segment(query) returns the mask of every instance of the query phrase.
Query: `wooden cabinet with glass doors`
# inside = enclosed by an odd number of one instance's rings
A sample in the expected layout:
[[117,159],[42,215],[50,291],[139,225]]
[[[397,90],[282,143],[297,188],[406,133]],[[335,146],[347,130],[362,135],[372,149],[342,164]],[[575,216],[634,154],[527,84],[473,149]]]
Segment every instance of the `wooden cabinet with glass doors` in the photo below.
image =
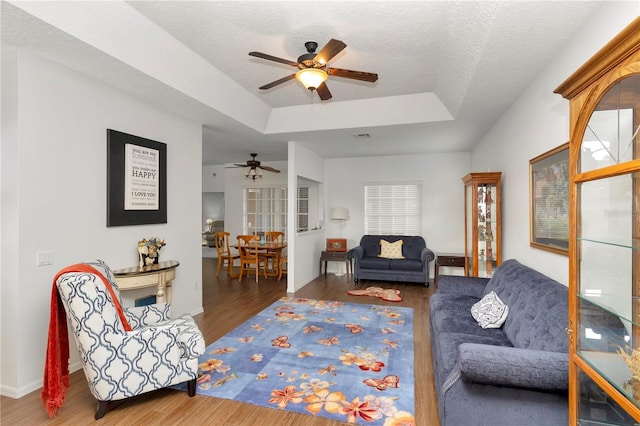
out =
[[569,287],[569,424],[591,425],[614,424],[638,424],[640,420],[640,115],[640,17],[624,30],[555,90],[570,101],[570,182]]
[[463,179],[465,187],[465,245],[466,261],[465,272],[467,276],[486,277],[491,277],[501,261],[501,172],[480,172],[467,174]]

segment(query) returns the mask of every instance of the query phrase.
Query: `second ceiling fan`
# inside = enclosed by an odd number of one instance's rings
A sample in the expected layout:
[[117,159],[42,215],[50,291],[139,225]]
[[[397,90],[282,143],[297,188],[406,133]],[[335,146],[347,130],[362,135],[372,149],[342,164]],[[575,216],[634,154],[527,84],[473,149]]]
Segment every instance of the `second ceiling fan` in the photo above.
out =
[[246,164],[241,164],[237,163],[233,164],[238,167],[247,167],[251,169],[249,170],[256,170],[257,168],[276,173],[280,173],[280,170],[274,168],[269,166],[263,165],[262,166],[260,161],[256,160],[257,153],[251,153],[251,159],[246,161]]
[[311,41],[304,43],[308,53],[301,55],[296,62],[259,52],[250,52],[249,55],[255,57],[272,61],[292,66],[298,68],[297,72],[259,87],[260,90],[266,90],[296,78],[308,89],[317,91],[321,100],[330,100],[332,96],[326,84],[326,80],[329,75],[339,77],[369,82],[374,82],[378,80],[378,75],[374,73],[327,67],[328,62],[346,47],[346,44],[339,40],[331,39],[318,53],[314,53],[319,45],[315,42]]

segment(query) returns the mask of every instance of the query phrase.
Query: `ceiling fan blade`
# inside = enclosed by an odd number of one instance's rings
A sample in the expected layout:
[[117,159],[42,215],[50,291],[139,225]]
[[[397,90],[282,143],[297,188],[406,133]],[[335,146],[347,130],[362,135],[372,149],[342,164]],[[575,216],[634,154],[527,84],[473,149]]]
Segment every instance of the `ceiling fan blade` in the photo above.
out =
[[373,82],[377,81],[378,77],[377,73],[372,73],[345,69],[335,68],[326,68],[326,73],[332,76],[347,78],[358,80],[362,81]]
[[346,47],[345,43],[339,40],[331,39],[317,54],[313,60],[322,64],[326,64],[336,55]]
[[295,78],[296,74],[292,74],[290,75],[285,77],[274,81],[258,88],[261,90],[265,90],[286,82]]
[[321,83],[316,90],[321,100],[328,100],[332,98],[332,96],[326,84],[326,82]]
[[270,55],[259,52],[249,52],[249,55],[255,57],[272,61],[288,65],[295,67],[298,67],[298,63],[290,60],[284,59]]
[[276,173],[280,173],[280,170],[273,168],[269,166],[257,166],[264,170]]
[[235,166],[242,167],[248,167],[248,165],[246,164],[240,164],[234,163]]

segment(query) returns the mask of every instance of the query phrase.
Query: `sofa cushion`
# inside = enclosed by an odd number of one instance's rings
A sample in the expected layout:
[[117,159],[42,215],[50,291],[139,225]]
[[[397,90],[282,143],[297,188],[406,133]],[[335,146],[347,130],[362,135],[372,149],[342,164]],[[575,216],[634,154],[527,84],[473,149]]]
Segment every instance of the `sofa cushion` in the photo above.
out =
[[434,330],[439,333],[446,332],[453,332],[471,335],[491,337],[497,341],[501,342],[501,345],[506,345],[511,346],[510,341],[501,329],[487,329],[480,327],[471,315],[469,311],[453,310],[440,310],[432,313],[431,318]]
[[382,239],[380,241],[380,252],[379,257],[390,259],[404,259],[404,256],[402,254],[402,249],[403,241],[399,240],[394,242],[390,242]]
[[479,298],[471,295],[459,294],[450,294],[438,292],[430,297],[430,311],[432,312],[440,310],[456,310],[469,311],[474,304],[478,302]]
[[479,301],[473,305],[470,311],[473,317],[482,328],[500,328],[507,318],[509,311],[509,307],[502,302],[495,292],[491,291]]
[[[438,287],[436,295],[443,294],[449,294],[473,296],[477,302],[479,300],[484,296],[484,290],[490,278],[468,277],[464,276],[440,275],[438,281]],[[468,306],[470,308],[472,304]]]
[[436,389],[442,390],[442,383],[453,369],[458,358],[458,349],[461,344],[468,343],[474,343],[499,346],[510,346],[509,342],[505,339],[496,338],[488,336],[481,336],[458,333],[444,332],[431,337],[438,340],[436,344],[439,349],[435,355],[438,359],[434,362],[439,366],[436,370]]
[[504,347],[493,345],[479,345],[475,343],[464,343],[459,346],[459,365],[461,372],[461,379],[468,382],[482,383],[486,384],[563,393],[568,390],[568,355],[563,353]]
[[568,351],[567,337],[564,330],[567,326],[568,312],[568,288],[535,270],[523,265],[513,258],[502,263],[486,286],[485,294],[494,291],[504,303],[509,306],[510,312],[502,328],[514,347],[530,349],[564,352]]
[[419,236],[411,236],[409,237],[405,237],[403,247],[403,253],[406,259],[421,259],[422,250],[427,246],[423,238]]
[[389,264],[389,269],[393,270],[402,271],[416,271],[418,272],[423,270],[423,264],[420,260],[408,259],[390,259]]
[[390,259],[388,259],[377,257],[363,257],[359,262],[360,268],[367,269],[384,270],[388,270],[390,263]]

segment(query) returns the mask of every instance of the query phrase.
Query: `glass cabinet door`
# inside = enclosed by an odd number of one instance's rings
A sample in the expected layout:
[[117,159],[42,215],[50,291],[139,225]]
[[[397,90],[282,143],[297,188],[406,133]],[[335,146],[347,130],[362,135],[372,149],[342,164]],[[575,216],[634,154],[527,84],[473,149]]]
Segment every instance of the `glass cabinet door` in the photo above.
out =
[[465,187],[465,251],[467,259],[467,271],[471,271],[477,268],[477,262],[475,261],[474,248],[477,247],[473,244],[474,238],[474,234],[472,230],[474,227],[474,222],[473,220],[474,216],[473,212],[475,211],[474,206],[475,198],[473,195],[475,186],[468,184]]
[[487,172],[485,173],[471,173],[462,178],[465,185],[465,250],[467,257],[467,275],[481,277],[491,277],[500,262],[501,237],[500,192],[501,172]]
[[567,331],[569,346],[569,396],[568,419],[570,425],[640,425],[640,281],[640,16],[636,18],[553,91],[569,100],[570,113],[569,174],[569,325]]
[[495,250],[496,246],[497,224],[497,205],[496,201],[497,193],[497,189],[495,184],[479,184],[477,188],[478,228],[477,236],[478,254],[478,277],[491,277],[497,266],[497,258]]
[[[638,137],[640,126],[640,74],[631,74],[615,83],[604,93],[591,114],[582,138],[580,150],[577,154],[577,173],[575,177],[576,205],[576,314],[576,362],[578,410],[578,424],[638,424],[633,420],[632,413],[638,418],[640,406],[640,331],[638,327],[640,292],[640,143]],[[603,386],[596,386],[598,379],[604,380]]]

